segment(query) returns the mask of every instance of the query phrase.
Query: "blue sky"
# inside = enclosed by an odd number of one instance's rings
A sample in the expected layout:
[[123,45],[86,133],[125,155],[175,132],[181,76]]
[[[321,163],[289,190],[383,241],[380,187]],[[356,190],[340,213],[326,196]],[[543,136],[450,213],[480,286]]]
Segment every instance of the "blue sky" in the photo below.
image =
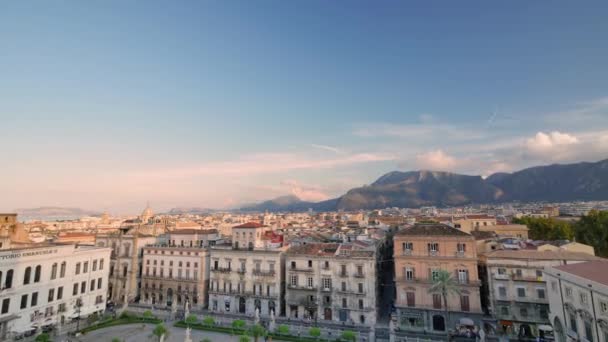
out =
[[176,206],[226,207],[292,193],[309,200],[330,198],[392,170],[434,169],[483,175],[546,163],[600,160],[608,156],[608,2],[526,1],[513,2],[377,1],[62,1],[0,2],[0,150],[5,157],[0,176],[4,180],[0,210],[46,205],[76,206],[122,213],[137,211],[148,200],[160,210]]

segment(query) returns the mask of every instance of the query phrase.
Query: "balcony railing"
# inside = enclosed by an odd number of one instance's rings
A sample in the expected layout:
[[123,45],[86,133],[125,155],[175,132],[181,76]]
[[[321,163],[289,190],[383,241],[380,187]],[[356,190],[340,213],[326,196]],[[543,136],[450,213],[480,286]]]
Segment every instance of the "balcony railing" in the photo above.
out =
[[225,273],[228,273],[232,271],[233,270],[229,267],[218,267],[217,268],[213,268],[212,267],[211,272]]
[[313,286],[314,287],[304,286],[294,285],[288,284],[287,288],[297,290],[315,291],[317,290],[317,288]]
[[363,278],[366,276],[362,273],[356,273],[355,272],[354,277],[359,278]]
[[289,270],[293,272],[313,272],[313,268],[304,268],[290,267]]
[[253,273],[254,276],[270,277],[274,277],[276,273],[272,270],[266,271],[258,270],[254,270]]

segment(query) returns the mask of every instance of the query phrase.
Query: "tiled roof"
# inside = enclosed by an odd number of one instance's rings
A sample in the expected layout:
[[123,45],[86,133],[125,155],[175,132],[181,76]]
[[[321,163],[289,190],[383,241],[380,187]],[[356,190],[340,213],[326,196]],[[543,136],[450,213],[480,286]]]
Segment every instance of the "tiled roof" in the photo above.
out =
[[555,269],[586,279],[608,286],[608,260],[602,259],[604,260],[599,260],[586,262],[582,263],[559,266],[555,267]]
[[416,236],[471,236],[471,235],[460,230],[444,224],[430,223],[420,223],[407,228],[401,230],[395,235]]
[[330,256],[334,255],[340,245],[336,243],[313,243],[297,246],[292,246],[287,250],[287,254],[294,255],[307,255],[316,256],[314,255],[323,256]]
[[210,234],[216,234],[218,233],[217,229],[178,229],[170,232],[170,234],[182,234],[186,235],[195,234],[203,235]]
[[249,222],[236,226],[232,227],[234,228],[258,228],[265,227],[265,226],[259,223],[255,222]]

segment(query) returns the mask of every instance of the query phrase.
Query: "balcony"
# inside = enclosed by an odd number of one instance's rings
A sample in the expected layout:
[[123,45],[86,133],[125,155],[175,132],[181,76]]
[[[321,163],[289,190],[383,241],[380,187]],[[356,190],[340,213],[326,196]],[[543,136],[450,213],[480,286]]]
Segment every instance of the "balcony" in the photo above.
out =
[[339,277],[344,278],[348,277],[348,273],[346,272],[340,272],[338,275]]
[[252,272],[254,276],[269,277],[274,277],[276,273],[272,270],[266,271],[259,270],[255,270]]
[[232,271],[230,267],[220,267],[216,268],[212,268],[211,271],[211,272],[222,273],[228,273]]
[[366,276],[362,273],[355,273],[353,276],[356,278],[363,278]]
[[404,251],[403,249],[402,255],[407,256],[411,256],[412,254],[412,250],[410,249],[405,249]]
[[308,272],[313,272],[313,268],[302,268],[290,267],[289,270],[293,272],[305,272],[310,273]]
[[306,286],[302,286],[294,285],[289,284],[287,287],[289,289],[296,290],[313,291],[317,291],[317,288],[313,286],[313,287]]
[[239,274],[244,275],[246,273],[246,269],[244,268],[240,268],[242,269],[238,269],[235,271]]
[[508,274],[502,274],[494,273],[494,278],[497,280],[509,280],[510,278]]
[[512,273],[511,275],[511,279],[515,281],[537,282],[543,282],[543,281],[542,277],[532,276],[517,275],[516,273]]
[[461,258],[465,257],[465,252],[463,251],[457,251],[456,253],[455,251],[455,256],[459,258]]

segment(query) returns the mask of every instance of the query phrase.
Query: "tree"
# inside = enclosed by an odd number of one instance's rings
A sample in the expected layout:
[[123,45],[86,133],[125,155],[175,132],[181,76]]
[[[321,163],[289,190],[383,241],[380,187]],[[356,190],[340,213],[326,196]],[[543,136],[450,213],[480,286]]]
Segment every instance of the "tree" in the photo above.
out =
[[[433,285],[429,288],[428,292],[432,294],[440,294],[443,300],[445,312],[445,316],[446,320],[445,325],[447,327],[449,323],[449,313],[448,309],[447,300],[448,296],[452,294],[460,295],[460,290],[459,286],[457,282],[451,274],[446,270],[439,270],[435,275],[433,281]],[[446,331],[447,334],[447,328]]]
[[190,325],[191,324],[196,324],[198,320],[198,317],[194,314],[190,314],[186,317],[185,322]]
[[341,339],[345,340],[346,341],[351,341],[355,342],[357,339],[356,333],[352,331],[348,330],[346,330],[342,332]]
[[309,330],[309,335],[314,338],[317,339],[321,336],[321,329],[317,327],[311,327]]
[[277,330],[280,335],[289,335],[290,331],[290,329],[288,325],[282,324],[283,325],[279,325]]
[[572,240],[574,237],[574,233],[572,225],[565,221],[557,220],[553,218],[531,217],[524,217],[520,218],[513,218],[512,223],[523,224],[527,226],[529,230],[529,238],[535,240]]
[[254,342],[257,342],[259,337],[265,336],[266,334],[266,332],[265,328],[258,324],[256,324],[251,327],[250,332],[251,336],[255,337],[254,338]]
[[608,211],[602,211],[592,210],[586,215],[582,216],[580,220],[574,225],[575,236],[577,241],[594,247],[597,256],[608,257]]
[[215,325],[215,321],[213,317],[209,316],[208,316],[204,318],[202,322],[205,326],[210,327],[214,325]]
[[232,326],[233,330],[242,330],[245,328],[246,324],[247,323],[243,320],[235,320],[232,322]]
[[143,317],[147,319],[152,318],[154,317],[151,311],[150,310],[146,310],[143,314]]
[[36,337],[35,340],[37,342],[51,342],[50,336],[46,333],[42,333]]
[[116,337],[112,339],[111,342],[122,342],[124,341],[119,338],[116,338]]
[[167,330],[165,326],[161,323],[160,323],[156,325],[153,331],[153,335],[157,337],[159,340],[160,342],[160,338],[164,335],[167,334]]
[[212,342],[210,339],[206,338],[205,338],[200,341],[201,342]]
[[245,335],[241,335],[239,338],[239,342],[250,342],[250,338],[249,337]]

